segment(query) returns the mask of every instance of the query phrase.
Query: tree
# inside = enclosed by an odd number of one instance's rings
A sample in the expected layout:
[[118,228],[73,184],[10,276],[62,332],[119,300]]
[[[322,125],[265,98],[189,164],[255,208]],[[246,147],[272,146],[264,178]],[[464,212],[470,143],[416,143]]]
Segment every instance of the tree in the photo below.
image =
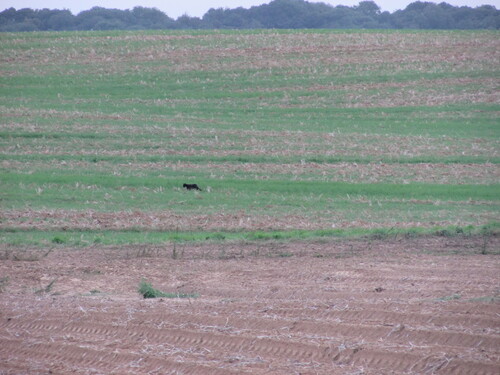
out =
[[217,9],[211,8],[205,14],[202,19],[203,23],[209,28],[223,28],[224,26],[225,11],[222,7]]
[[310,2],[303,0],[274,0],[269,3],[247,9],[241,7],[234,9],[222,8],[209,10],[201,19],[184,15],[175,20],[155,8],[136,7],[131,10],[108,9],[100,7],[94,7],[75,16],[68,10],[46,9],[38,10],[9,8],[0,13],[0,31],[72,30],[149,29],[189,29],[214,28],[218,29],[267,28],[403,28],[426,29],[500,29],[500,11],[493,6],[487,5],[475,8],[465,7],[455,7],[445,2],[437,4],[425,1],[415,1],[402,10],[391,13],[382,11],[374,1],[360,1],[357,6],[350,7],[341,5],[334,7],[324,3]]
[[361,1],[357,7],[355,7],[356,10],[362,13],[367,16],[374,17],[379,16],[381,11],[380,8],[375,2],[371,1]]
[[423,25],[423,28],[434,29],[449,29],[452,24],[453,24],[453,20],[448,12],[444,9],[437,5],[434,4],[426,6],[422,13],[425,19],[425,25]]
[[131,13],[134,21],[133,24],[134,28],[147,29],[152,29],[173,28],[175,21],[159,10],[155,8],[148,8],[137,6],[139,7],[134,7]]
[[178,18],[175,24],[175,28],[182,29],[198,29],[203,27],[203,25],[200,18],[195,17],[191,17],[186,14]]
[[259,18],[264,26],[268,28],[276,28],[280,29],[287,28],[298,28],[303,27],[301,20],[308,10],[306,3],[302,0],[275,0],[270,3],[262,5],[259,12]]

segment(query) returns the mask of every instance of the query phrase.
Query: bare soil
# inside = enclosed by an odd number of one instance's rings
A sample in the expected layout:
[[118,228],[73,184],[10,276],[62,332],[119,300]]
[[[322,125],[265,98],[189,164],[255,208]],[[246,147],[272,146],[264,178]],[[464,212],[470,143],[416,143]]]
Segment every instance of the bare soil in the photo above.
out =
[[[119,230],[192,231],[232,231],[251,230],[255,231],[292,230],[310,230],[360,228],[372,229],[384,227],[406,228],[423,227],[431,228],[437,226],[468,226],[471,222],[461,218],[444,218],[437,216],[436,220],[420,221],[414,217],[395,218],[389,215],[372,214],[365,211],[363,217],[344,218],[340,214],[332,212],[329,216],[322,217],[316,216],[312,217],[310,213],[272,215],[247,213],[241,210],[234,212],[220,212],[209,214],[194,214],[188,215],[172,211],[130,211],[100,212],[95,210],[31,209],[23,210],[6,210],[0,213],[0,228],[5,228],[65,231],[94,230]],[[475,225],[486,225],[497,217],[487,213],[475,216]],[[489,202],[473,200],[461,203],[465,205],[489,204]],[[435,204],[428,200],[411,200],[410,203]],[[369,200],[358,199],[359,202],[370,203]]]
[[[383,241],[341,240],[298,242],[211,243],[178,245],[174,245],[36,249],[4,247],[0,250],[0,374],[388,374],[498,374],[500,367],[500,310],[499,257],[500,239],[494,236],[486,239],[479,237],[428,237],[392,239]],[[169,298],[143,299],[137,290],[142,278],[166,293],[198,293],[198,298]]]

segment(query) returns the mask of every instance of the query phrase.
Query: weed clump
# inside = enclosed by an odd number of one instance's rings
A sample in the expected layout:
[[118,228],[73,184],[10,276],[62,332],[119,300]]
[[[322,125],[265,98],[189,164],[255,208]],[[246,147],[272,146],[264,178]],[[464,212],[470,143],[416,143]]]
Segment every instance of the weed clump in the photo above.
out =
[[145,298],[162,298],[160,297],[167,298],[197,298],[198,296],[197,294],[175,293],[166,293],[154,288],[153,288],[151,284],[143,280],[139,286],[138,292]]
[[388,238],[389,237],[389,233],[392,228],[388,230],[384,229],[378,229],[374,231],[373,232],[373,233],[368,236],[370,239],[375,240],[384,240]]
[[52,239],[52,243],[57,244],[63,244],[65,241],[61,237],[57,236],[56,236]]
[[58,279],[53,279],[46,287],[39,289],[38,288],[35,292],[35,294],[39,294],[50,293],[53,287],[53,286],[57,280]]

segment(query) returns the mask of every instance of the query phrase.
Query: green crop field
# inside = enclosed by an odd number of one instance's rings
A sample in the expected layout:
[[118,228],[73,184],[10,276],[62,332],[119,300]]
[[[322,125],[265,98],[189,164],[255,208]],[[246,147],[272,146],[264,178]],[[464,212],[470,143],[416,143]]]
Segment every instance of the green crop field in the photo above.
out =
[[[496,31],[181,31],[0,33],[0,242],[7,244],[46,244],[143,243],[176,240],[291,238],[362,235],[403,231],[407,233],[475,233],[488,228],[498,229],[500,202],[500,34]],[[182,183],[198,183],[202,192],[184,191]]]

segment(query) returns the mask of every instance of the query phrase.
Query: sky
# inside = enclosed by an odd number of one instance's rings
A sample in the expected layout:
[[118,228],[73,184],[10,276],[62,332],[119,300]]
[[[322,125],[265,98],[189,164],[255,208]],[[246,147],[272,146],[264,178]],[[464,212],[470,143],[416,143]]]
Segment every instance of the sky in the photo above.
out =
[[[185,14],[194,17],[201,17],[211,8],[233,8],[242,7],[247,8],[271,2],[268,0],[187,0],[79,0],[0,0],[0,11],[12,7],[16,9],[28,8],[37,9],[49,8],[50,9],[68,9],[75,15],[80,12],[98,6],[106,8],[131,9],[136,6],[156,8],[167,14],[169,17],[176,18]],[[443,1],[455,6],[465,6],[476,7],[484,4],[493,5],[498,9],[500,6],[500,0],[424,0],[438,3]],[[403,9],[409,4],[417,0],[374,0],[377,5],[384,11],[388,11],[392,12],[399,9]],[[342,5],[351,6],[359,4],[359,0],[307,0],[310,2],[321,2],[333,5]]]

